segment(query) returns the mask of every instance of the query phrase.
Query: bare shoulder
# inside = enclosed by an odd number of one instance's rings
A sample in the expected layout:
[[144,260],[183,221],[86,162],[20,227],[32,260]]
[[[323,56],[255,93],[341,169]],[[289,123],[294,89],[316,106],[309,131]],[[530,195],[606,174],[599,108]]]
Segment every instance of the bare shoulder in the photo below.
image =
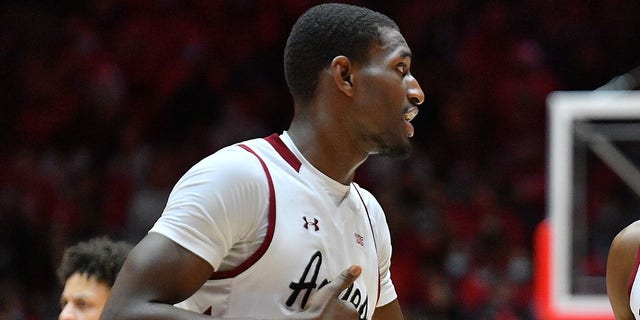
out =
[[625,276],[628,277],[630,273],[635,266],[636,257],[640,243],[640,221],[635,221],[620,231],[614,238],[611,245],[608,257],[608,271],[625,273]]
[[640,244],[640,220],[632,223],[627,226],[618,233],[613,240],[611,250],[620,251],[627,254],[631,253],[634,254],[634,261],[635,259],[635,254]]
[[629,302],[628,287],[630,278],[635,270],[635,264],[637,257],[640,244],[640,220],[632,223],[623,229],[614,237],[608,254],[606,275],[607,293],[617,320],[635,319],[629,307]]

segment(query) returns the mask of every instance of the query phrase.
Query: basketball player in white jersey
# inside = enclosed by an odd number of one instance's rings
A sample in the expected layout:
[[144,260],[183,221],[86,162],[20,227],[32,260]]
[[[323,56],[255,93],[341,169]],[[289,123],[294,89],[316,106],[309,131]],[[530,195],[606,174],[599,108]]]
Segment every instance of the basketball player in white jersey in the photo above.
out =
[[607,292],[616,320],[627,320],[640,319],[640,276],[638,269],[640,262],[640,221],[636,221],[631,224],[618,233],[612,242],[609,253],[607,263],[606,276]]
[[101,319],[313,319],[403,319],[389,270],[391,254],[390,235],[382,208],[371,194],[353,182],[355,171],[372,153],[407,158],[411,148],[409,138],[415,133],[411,122],[425,96],[410,71],[411,52],[396,24],[386,16],[364,8],[341,4],[323,4],[310,9],[298,19],[289,36],[284,54],[285,76],[294,100],[295,115],[287,131],[224,148],[193,166],[174,187],[162,216],[129,256],[113,288]]

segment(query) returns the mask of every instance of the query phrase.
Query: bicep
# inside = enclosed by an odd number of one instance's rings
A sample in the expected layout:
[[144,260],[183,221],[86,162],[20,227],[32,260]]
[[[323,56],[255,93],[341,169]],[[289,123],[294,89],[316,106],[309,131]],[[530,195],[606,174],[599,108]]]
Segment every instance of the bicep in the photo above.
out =
[[400,305],[397,299],[396,299],[391,302],[385,305],[376,308],[373,317],[374,320],[404,320]]
[[132,251],[123,266],[112,289],[110,298],[113,303],[124,305],[132,301],[172,304],[182,301],[198,290],[214,271],[211,265],[203,259],[162,235],[155,233],[149,233]]

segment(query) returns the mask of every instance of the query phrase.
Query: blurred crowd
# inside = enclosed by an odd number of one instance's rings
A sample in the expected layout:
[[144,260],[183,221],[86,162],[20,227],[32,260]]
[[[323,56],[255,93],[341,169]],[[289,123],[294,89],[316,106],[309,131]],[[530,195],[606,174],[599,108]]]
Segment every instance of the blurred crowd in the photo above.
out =
[[[228,144],[285,130],[294,110],[283,76],[282,55],[286,35],[297,17],[317,0],[156,0],[4,1],[0,6],[0,87],[2,91],[0,120],[0,319],[48,319],[57,315],[60,286],[53,274],[66,245],[102,234],[136,243],[161,213],[172,185],[194,162]],[[496,1],[422,0],[348,2],[366,6],[387,14],[398,23],[413,52],[412,72],[428,96],[415,122],[414,153],[406,162],[372,156],[359,171],[356,181],[376,194],[386,212],[394,244],[392,272],[406,319],[449,319],[494,320],[532,319],[533,231],[545,216],[546,162],[546,96],[554,90],[592,90],[640,64],[639,20],[640,2],[629,0],[593,1],[566,0]]]

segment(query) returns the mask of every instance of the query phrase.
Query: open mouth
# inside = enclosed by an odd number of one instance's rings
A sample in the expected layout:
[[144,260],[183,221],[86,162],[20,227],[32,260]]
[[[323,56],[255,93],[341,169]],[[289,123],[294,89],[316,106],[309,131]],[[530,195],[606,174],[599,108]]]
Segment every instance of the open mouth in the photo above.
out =
[[403,113],[402,118],[405,122],[405,125],[408,137],[413,137],[414,133],[414,128],[410,121],[413,120],[418,113],[419,110],[417,106],[413,106],[406,110],[408,111]]
[[413,120],[417,114],[418,114],[419,110],[417,106],[411,106],[402,116],[403,120],[407,121],[409,122]]

